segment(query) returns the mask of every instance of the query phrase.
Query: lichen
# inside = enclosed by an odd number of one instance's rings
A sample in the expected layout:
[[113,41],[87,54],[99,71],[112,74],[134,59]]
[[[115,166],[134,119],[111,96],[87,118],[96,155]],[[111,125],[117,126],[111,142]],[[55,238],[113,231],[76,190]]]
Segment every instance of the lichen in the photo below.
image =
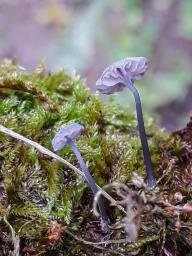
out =
[[[44,70],[36,69],[33,73],[29,74],[10,60],[1,60],[0,65],[0,124],[13,130],[51,149],[51,140],[62,125],[72,122],[78,122],[85,127],[84,133],[77,140],[77,145],[97,183],[102,186],[116,180],[126,183],[130,183],[133,171],[145,177],[144,165],[141,147],[137,132],[135,114],[115,104],[112,98],[109,102],[102,102],[97,95],[91,95],[84,83],[78,76],[69,76],[63,71],[53,74],[44,74]],[[63,227],[71,227],[74,231],[82,228],[82,236],[86,236],[87,231],[85,227],[95,221],[91,212],[93,197],[84,180],[67,167],[45,156],[34,149],[0,133],[1,182],[4,188],[0,193],[0,209],[1,217],[5,216],[22,241],[21,251],[22,255],[46,255],[51,252],[55,255],[83,255],[86,245],[76,244],[64,233],[56,240],[50,239],[53,221],[57,221]],[[158,128],[152,118],[146,118],[146,128],[153,165],[157,179],[162,178],[159,184],[159,191],[167,193],[170,199],[178,190],[187,197],[191,191],[189,184],[181,185],[181,176],[178,182],[178,174],[188,167],[188,175],[191,175],[190,165],[184,166],[183,159],[186,155],[184,142],[179,138],[169,134]],[[11,241],[10,232],[2,217],[0,224],[0,232],[1,236],[0,249],[4,255],[10,255]],[[144,234],[134,248],[142,247],[141,251],[148,251],[147,241],[153,242],[156,232],[151,238]],[[78,167],[77,161],[69,147],[65,147],[59,154]],[[130,252],[131,244],[126,250]]]

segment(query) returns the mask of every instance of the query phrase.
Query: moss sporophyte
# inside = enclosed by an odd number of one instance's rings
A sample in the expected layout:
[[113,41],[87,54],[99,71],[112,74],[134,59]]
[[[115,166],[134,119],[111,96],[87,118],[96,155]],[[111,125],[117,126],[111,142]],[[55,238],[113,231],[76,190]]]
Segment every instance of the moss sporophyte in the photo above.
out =
[[[61,127],[61,128],[56,134],[52,141],[52,145],[55,152],[56,151],[61,150],[64,146],[68,144],[69,145],[76,156],[80,166],[85,176],[86,180],[95,196],[98,191],[98,188],[86,165],[81,155],[81,154],[73,141],[78,135],[80,135],[83,130],[83,126],[77,123],[72,123]],[[100,212],[102,221],[101,225],[104,232],[108,230],[108,217],[103,203],[101,199],[99,199],[98,204],[98,205]]]
[[104,94],[112,94],[121,91],[126,87],[130,90],[134,97],[136,108],[138,124],[139,131],[140,137],[146,169],[148,186],[152,188],[155,184],[155,180],[153,172],[151,158],[147,141],[144,123],[141,103],[139,94],[137,90],[134,85],[134,81],[141,79],[148,67],[148,60],[144,57],[134,57],[132,58],[126,58],[120,61],[114,63],[105,69],[101,76],[96,83],[96,87],[98,91]]

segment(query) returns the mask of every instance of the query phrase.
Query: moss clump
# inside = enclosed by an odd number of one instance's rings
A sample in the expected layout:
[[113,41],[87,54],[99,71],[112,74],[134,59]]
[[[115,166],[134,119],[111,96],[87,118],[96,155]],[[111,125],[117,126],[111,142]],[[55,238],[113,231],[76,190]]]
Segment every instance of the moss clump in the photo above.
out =
[[[0,124],[5,126],[51,149],[51,140],[58,129],[64,124],[72,122],[80,122],[85,128],[84,134],[77,141],[77,145],[97,183],[101,186],[116,180],[126,183],[130,182],[132,173],[136,171],[140,175],[145,177],[145,172],[141,147],[136,128],[136,122],[134,114],[114,104],[113,99],[107,103],[102,103],[97,96],[91,96],[83,81],[76,76],[70,77],[63,71],[53,74],[45,75],[43,69],[37,68],[31,75],[25,72],[12,61],[3,59],[0,63]],[[75,242],[62,231],[66,226],[74,230],[82,229],[82,236],[92,238],[89,232],[95,220],[90,212],[92,205],[92,195],[84,180],[65,166],[48,158],[30,147],[19,142],[12,138],[0,133],[1,182],[0,211],[2,218],[0,224],[0,232],[1,236],[0,247],[1,255],[9,255],[12,250],[10,232],[3,217],[5,217],[21,241],[20,251],[22,255],[62,255],[85,255],[89,255],[90,248]],[[181,166],[184,146],[182,140],[169,135],[156,127],[151,119],[146,119],[146,127],[154,169],[157,178],[164,176],[160,184],[159,192],[169,191],[168,196],[170,199],[178,189],[177,185],[178,181],[174,175]],[[66,147],[59,154],[78,167],[78,164],[70,148]],[[143,238],[139,243],[142,251],[149,252],[147,242],[152,243],[153,239]],[[188,195],[191,191],[187,183],[180,188],[180,192]],[[102,234],[97,237],[101,238]]]

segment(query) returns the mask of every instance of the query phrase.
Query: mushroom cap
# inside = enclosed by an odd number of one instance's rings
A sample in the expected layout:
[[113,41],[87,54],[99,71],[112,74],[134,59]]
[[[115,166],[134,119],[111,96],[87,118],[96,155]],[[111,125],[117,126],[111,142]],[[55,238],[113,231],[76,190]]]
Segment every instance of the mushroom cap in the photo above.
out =
[[124,89],[125,85],[123,79],[126,78],[132,82],[141,79],[148,67],[148,62],[147,58],[143,57],[129,57],[131,58],[126,58],[117,62],[114,63],[106,68],[99,79],[96,82],[96,86],[97,90],[104,94],[112,94],[115,92],[121,91]]
[[61,128],[56,134],[52,141],[52,146],[54,151],[57,151],[62,149],[67,143],[68,138],[73,139],[74,139],[79,135],[80,135],[84,128],[83,126],[77,123],[70,123],[72,124],[65,125],[61,127]]

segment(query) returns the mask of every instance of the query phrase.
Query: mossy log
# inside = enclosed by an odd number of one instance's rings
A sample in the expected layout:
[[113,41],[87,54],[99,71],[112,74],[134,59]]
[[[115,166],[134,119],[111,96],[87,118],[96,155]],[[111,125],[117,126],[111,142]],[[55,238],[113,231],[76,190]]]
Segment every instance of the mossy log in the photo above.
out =
[[[1,60],[0,65],[0,124],[34,141],[51,150],[51,140],[62,125],[73,122],[78,122],[86,128],[83,133],[77,140],[77,145],[89,168],[96,182],[101,186],[115,182],[120,182],[127,185],[133,196],[131,200],[123,191],[124,204],[120,199],[120,191],[110,189],[109,193],[127,209],[127,217],[105,199],[105,203],[111,222],[111,229],[107,234],[103,234],[99,225],[99,219],[93,215],[92,207],[93,201],[93,196],[84,179],[64,165],[46,156],[29,146],[0,132],[0,217],[0,255],[24,255],[126,255],[191,255],[192,251],[192,143],[192,119],[185,129],[170,134],[157,127],[152,118],[145,118],[145,123],[153,165],[157,181],[156,187],[152,190],[148,190],[141,178],[145,179],[145,171],[141,147],[136,125],[135,114],[115,104],[112,98],[104,103],[95,95],[91,95],[84,83],[78,76],[68,76],[63,70],[54,74],[45,74],[43,67],[39,66],[30,74],[10,60]],[[77,161],[70,148],[66,147],[58,154],[79,168]],[[130,229],[130,225],[134,224],[137,235],[136,241],[130,242],[125,231]],[[143,209],[130,221],[130,201],[134,198],[135,202],[133,211],[137,212],[137,208]],[[116,222],[125,223],[119,229],[115,229]]]

